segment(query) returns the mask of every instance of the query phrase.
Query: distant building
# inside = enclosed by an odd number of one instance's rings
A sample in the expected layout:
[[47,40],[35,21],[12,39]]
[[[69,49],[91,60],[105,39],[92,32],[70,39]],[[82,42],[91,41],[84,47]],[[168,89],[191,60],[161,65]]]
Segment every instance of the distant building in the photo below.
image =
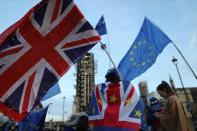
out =
[[[180,99],[183,104],[188,117],[192,122],[193,120],[193,125],[195,128],[196,130],[197,128],[197,87],[193,88],[185,88],[185,93],[183,89],[184,88],[176,88],[176,94]],[[186,97],[187,94],[187,99]]]
[[185,90],[184,92],[183,88],[176,88],[176,94],[179,98],[183,104],[188,117],[191,118],[192,117],[191,110],[191,105],[188,105],[192,103],[193,103],[193,99],[191,93],[189,89],[185,89]]
[[95,85],[94,72],[94,55],[91,53],[86,53],[77,64],[77,76],[76,93],[75,102],[73,103],[76,103],[76,112],[80,112],[83,111],[87,112],[88,110],[88,106],[90,99],[91,94],[93,89]]
[[[171,87],[174,92],[179,98],[184,105],[185,109],[188,111],[188,107],[189,108],[187,103],[193,103],[193,99],[189,89],[187,88],[182,88],[184,87],[179,88],[175,87],[175,85],[173,79],[172,80],[171,76],[169,76],[170,80],[169,79],[170,85]],[[191,117],[191,114],[188,112],[187,111],[188,114],[187,115]]]
[[140,81],[139,84],[139,88],[140,96],[143,100],[145,105],[147,105],[148,92],[148,88],[147,83],[146,81]]
[[192,87],[194,88],[187,88],[189,89],[193,99],[193,104],[192,102],[191,110],[193,118],[193,119],[195,130],[197,130],[197,87]]
[[184,88],[186,87],[176,88],[176,87],[174,83],[174,82],[170,76],[170,83],[172,88],[175,92],[175,93],[179,98],[183,104],[184,107],[187,115],[191,122],[191,123],[195,129],[193,130],[197,130],[197,87],[190,87]]
[[176,91],[175,85],[173,79],[172,80],[171,76],[169,76],[170,80],[169,79],[170,85],[171,87],[174,92]]
[[64,129],[64,127],[62,121],[55,121],[51,120],[47,122],[45,122],[45,124],[44,131],[63,131]]

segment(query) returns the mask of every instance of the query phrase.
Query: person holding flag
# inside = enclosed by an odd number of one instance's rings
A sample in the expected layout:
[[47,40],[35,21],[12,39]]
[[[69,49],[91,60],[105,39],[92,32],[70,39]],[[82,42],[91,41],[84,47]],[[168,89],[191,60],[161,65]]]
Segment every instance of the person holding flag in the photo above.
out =
[[109,131],[107,130],[114,131],[136,131],[140,130],[142,126],[143,120],[144,105],[140,99],[140,98],[135,89],[131,83],[127,81],[121,81],[118,71],[114,68],[110,68],[105,76],[107,82],[96,85],[95,89],[91,98],[91,101],[89,105],[89,130],[93,131]]

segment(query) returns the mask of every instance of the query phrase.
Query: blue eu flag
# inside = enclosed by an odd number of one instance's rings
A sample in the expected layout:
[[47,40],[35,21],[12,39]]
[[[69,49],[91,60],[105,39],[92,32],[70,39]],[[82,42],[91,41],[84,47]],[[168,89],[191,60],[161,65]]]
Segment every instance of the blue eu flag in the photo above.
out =
[[42,131],[44,130],[44,126],[46,114],[48,109],[48,106],[38,111],[31,112],[23,121],[19,123],[19,131]]
[[95,28],[99,34],[99,35],[103,35],[107,34],[106,24],[105,23],[103,15],[102,15],[100,19]]
[[128,81],[132,80],[136,77],[145,72],[150,66],[154,64],[158,56],[163,50],[168,43],[172,42],[168,37],[168,36],[161,31],[157,26],[152,23],[149,19],[145,18],[143,24],[137,37],[132,45],[126,54],[121,61],[118,66],[118,69],[120,73],[123,80]]

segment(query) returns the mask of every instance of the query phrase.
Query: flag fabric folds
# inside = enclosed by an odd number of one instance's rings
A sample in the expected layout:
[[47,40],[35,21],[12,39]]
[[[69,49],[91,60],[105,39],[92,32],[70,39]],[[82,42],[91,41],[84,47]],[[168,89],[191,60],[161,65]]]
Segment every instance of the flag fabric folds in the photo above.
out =
[[172,42],[168,37],[167,35],[162,32],[159,28],[152,23],[149,19],[145,18],[142,26],[139,32],[137,37],[134,42],[121,61],[118,66],[118,69],[120,73],[123,80],[128,81],[132,80],[136,77],[145,72],[150,66],[154,64],[159,54],[161,53],[168,43]]
[[41,100],[42,101],[44,101],[50,98],[51,98],[56,95],[60,93],[61,93],[60,87],[58,83],[56,84],[52,87],[50,88],[46,94]]
[[32,131],[43,131],[44,129],[45,118],[47,113],[48,107],[48,106],[44,108],[36,111],[31,112],[24,120],[19,123],[19,131],[27,131],[25,130]]
[[141,125],[142,113],[143,115],[144,109],[144,105],[140,99],[140,98],[132,84],[129,82],[119,82],[115,83],[104,83],[97,85],[91,99],[89,110],[89,128],[90,130],[99,131],[109,131],[107,130],[114,131],[136,131],[140,129]]
[[2,112],[9,117],[17,121],[22,120],[36,105],[40,103],[40,100],[53,85],[59,80],[62,75],[67,72],[69,68],[100,40],[100,37],[98,33],[89,23],[72,0],[42,0],[39,4],[34,7],[20,20],[13,25],[0,35],[0,86],[1,84],[0,93],[0,112]]
[[107,34],[107,31],[105,21],[103,15],[102,15],[100,19],[95,28],[98,32],[100,34],[98,35],[103,35]]

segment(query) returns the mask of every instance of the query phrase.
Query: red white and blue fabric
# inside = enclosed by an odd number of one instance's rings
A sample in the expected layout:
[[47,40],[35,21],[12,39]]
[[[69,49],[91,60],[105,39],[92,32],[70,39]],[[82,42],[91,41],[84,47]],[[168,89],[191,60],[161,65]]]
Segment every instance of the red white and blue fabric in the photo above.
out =
[[89,129],[91,130],[98,131],[102,130],[103,131],[137,131],[140,129],[143,110],[144,110],[144,106],[142,102],[141,104],[140,98],[132,84],[129,82],[119,82],[117,83],[104,83],[97,85],[93,94],[91,98],[89,114]]
[[50,88],[58,81],[63,74],[67,72],[71,65],[77,61],[80,58],[100,40],[100,36],[98,34],[88,22],[72,0],[43,0],[29,11],[23,18],[10,27],[4,32],[0,36],[0,112],[1,112],[15,120],[21,120],[37,105],[48,90]]

